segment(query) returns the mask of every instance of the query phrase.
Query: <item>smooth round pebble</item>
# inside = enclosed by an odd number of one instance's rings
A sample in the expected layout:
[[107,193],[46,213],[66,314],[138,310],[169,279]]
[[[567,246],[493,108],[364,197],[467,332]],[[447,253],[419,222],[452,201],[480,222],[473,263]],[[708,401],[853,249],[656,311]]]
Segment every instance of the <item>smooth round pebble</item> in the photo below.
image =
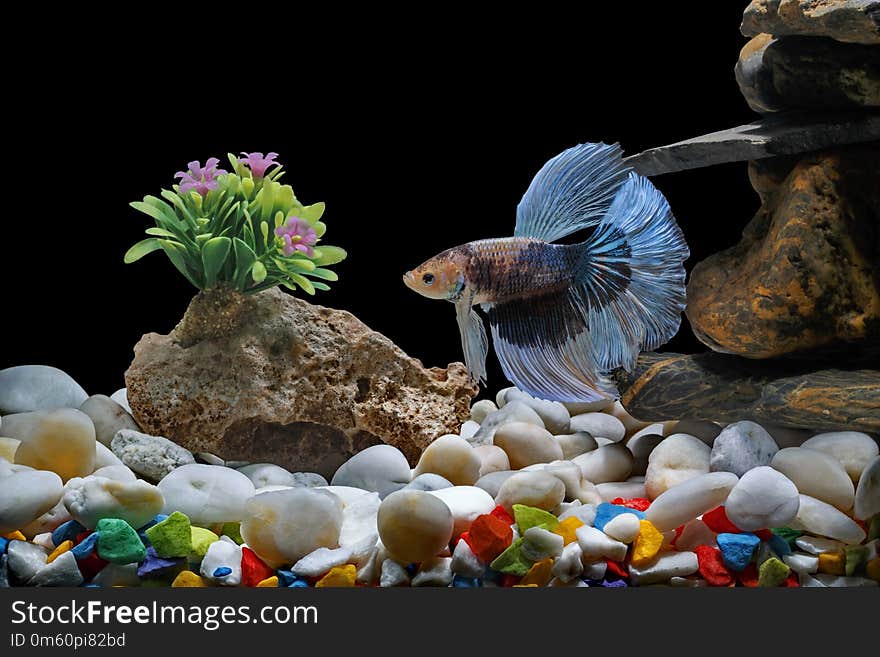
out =
[[347,486],[321,486],[315,488],[328,491],[336,495],[342,502],[344,507],[354,502],[363,496],[369,494],[369,491],[359,488]]
[[106,446],[100,442],[96,442],[95,470],[110,466],[119,466],[124,465],[120,459]]
[[92,476],[101,477],[117,481],[135,481],[137,478],[134,472],[129,468],[123,464],[118,465],[112,465],[106,466],[96,469]]
[[478,432],[467,441],[475,446],[480,445],[491,444],[495,432],[499,427],[511,422],[528,422],[544,429],[544,424],[540,417],[532,408],[520,401],[512,401],[490,414],[484,419]]
[[498,410],[497,405],[492,400],[485,399],[475,402],[471,407],[470,416],[471,420],[481,425],[488,415]]
[[189,464],[174,469],[157,484],[165,499],[165,513],[169,514],[176,510],[188,516],[193,524],[200,525],[227,522],[240,522],[245,517],[245,502],[255,494],[255,488],[251,480],[243,474],[230,468],[197,464]]
[[549,431],[525,422],[513,422],[499,427],[494,434],[494,445],[504,450],[508,457],[512,469],[519,469],[537,463],[545,463],[563,458],[562,450]]
[[624,438],[626,431],[623,423],[617,418],[607,413],[596,412],[573,416],[570,421],[570,432],[586,432],[595,438],[601,437],[616,442],[620,441]]
[[61,408],[77,409],[89,397],[84,389],[71,377],[63,371],[54,367],[42,365],[23,365],[0,370],[0,414],[10,414]]
[[793,482],[800,493],[814,497],[834,506],[843,511],[848,511],[853,507],[855,490],[852,481],[844,468],[837,459],[822,451],[799,447],[790,447],[778,451],[770,463],[771,467],[781,472]]
[[447,504],[433,493],[411,490],[403,490],[393,493],[383,500],[379,508],[377,522],[380,539],[390,554],[403,563],[420,562],[433,558],[447,547],[452,535],[454,524],[454,518]]
[[[676,433],[681,433],[693,436],[699,439],[711,447],[715,439],[723,430],[723,426],[711,421],[685,419],[676,423],[672,430]],[[672,435],[670,432],[665,435]]]
[[536,398],[515,388],[507,393],[506,398],[507,402],[522,401],[538,414],[544,424],[544,428],[554,435],[568,433],[570,424],[570,415],[567,409],[559,402],[545,400]]
[[434,491],[452,487],[454,485],[442,476],[431,473],[426,473],[413,478],[411,482],[405,486],[402,490]]
[[513,504],[521,504],[538,508],[548,511],[555,509],[565,499],[565,486],[559,479],[551,474],[539,471],[531,472],[518,472],[503,482],[495,499],[496,503],[503,506],[508,512],[512,511]]
[[64,482],[74,477],[86,476],[95,470],[96,444],[94,425],[89,417],[77,409],[65,408],[24,413],[4,417],[3,432],[21,441],[15,455],[15,463],[27,465],[38,470],[49,470],[59,475]]
[[477,516],[490,513],[496,506],[494,499],[483,489],[473,486],[455,486],[450,488],[445,488],[429,492],[448,505],[453,517],[454,523],[452,535],[457,536],[464,532],[469,530],[472,523]]
[[849,517],[830,504],[807,495],[801,493],[798,513],[791,527],[803,529],[811,533],[837,540],[850,545],[861,543],[866,537],[865,531]]
[[118,431],[124,429],[136,431],[141,430],[129,412],[114,400],[107,396],[98,394],[88,398],[78,409],[88,415],[94,424],[97,441],[105,446],[110,447],[111,442]]
[[629,513],[623,513],[613,518],[605,524],[602,531],[612,538],[625,543],[631,543],[638,535],[641,527],[640,520],[635,514]]
[[761,529],[787,526],[796,517],[799,506],[799,491],[792,481],[780,472],[767,466],[761,466],[746,472],[732,489],[725,503],[725,511],[731,522],[743,531],[755,531]]
[[292,480],[293,480],[291,486],[307,488],[327,486],[328,482],[321,474],[312,472],[291,472]]
[[57,504],[47,511],[35,519],[30,523],[19,528],[24,535],[29,538],[52,531],[60,525],[72,519],[64,504],[62,495]]
[[861,475],[855,495],[854,514],[856,518],[865,521],[880,513],[880,457],[875,457],[865,468]]
[[250,479],[256,488],[272,485],[284,486],[291,487],[295,487],[295,479],[292,473],[285,469],[277,465],[268,463],[257,463],[238,468],[239,471]]
[[132,414],[132,410],[128,401],[127,388],[121,388],[110,395],[110,399],[112,400],[124,408],[128,413]]
[[248,547],[269,565],[275,568],[292,564],[319,548],[337,548],[343,521],[343,504],[338,497],[325,489],[313,488],[291,488],[286,490],[265,493],[252,497],[246,502],[241,527],[241,535]]
[[503,449],[495,445],[480,445],[473,448],[481,460],[481,467],[479,473],[480,477],[492,472],[510,470],[511,468],[509,457]]
[[472,485],[479,479],[482,463],[480,457],[469,443],[457,435],[448,434],[440,437],[433,441],[423,452],[412,475],[417,476],[424,473],[432,473],[441,475],[455,485]]
[[855,485],[867,465],[880,454],[880,447],[877,442],[864,433],[848,431],[817,434],[805,441],[800,447],[825,452],[840,462]]
[[31,523],[58,504],[63,494],[63,485],[59,476],[53,472],[32,470],[16,472],[8,476],[0,478],[0,535],[20,529]]
[[710,471],[710,447],[692,435],[677,433],[665,438],[649,455],[645,476],[645,487],[648,495],[652,500],[672,487]]
[[604,445],[594,450],[576,457],[572,461],[580,467],[585,478],[592,483],[596,484],[626,480],[631,475],[634,460],[631,452],[622,444],[615,443]]
[[480,428],[480,424],[472,420],[468,420],[462,424],[459,431],[459,435],[464,439],[467,440],[473,437],[477,432]]
[[20,443],[18,439],[0,436],[0,458],[5,459],[10,462],[13,462],[15,453]]
[[124,520],[136,529],[143,526],[163,510],[165,501],[162,491],[157,487],[143,480],[127,481],[118,481],[93,475],[83,478],[75,478],[67,482],[62,500],[71,517],[87,528],[93,529],[101,519],[108,518]]
[[350,486],[378,493],[381,498],[407,485],[411,477],[409,464],[401,451],[390,445],[373,445],[353,456],[340,466],[329,483],[334,486]]
[[558,478],[565,487],[565,500],[577,500],[583,503],[594,504],[599,504],[602,500],[596,486],[585,477],[578,465],[571,461],[560,460],[544,465],[541,470]]
[[667,490],[656,498],[646,512],[646,518],[661,532],[671,530],[724,503],[730,492],[739,480],[736,475],[726,472],[713,472],[699,475]]
[[600,496],[602,501],[610,502],[612,500],[618,498],[628,499],[637,498],[646,498],[645,486],[643,482],[628,481],[626,482],[609,482],[596,485],[596,489]]
[[562,459],[571,460],[575,457],[594,450],[598,448],[598,443],[590,434],[584,431],[568,434],[558,435],[554,437],[562,450],[563,455]]
[[506,471],[498,471],[487,474],[481,477],[474,485],[484,490],[492,496],[496,498],[503,483],[508,479],[517,473],[518,471],[508,470]]
[[663,435],[659,433],[650,433],[649,430],[651,430],[657,425],[652,425],[635,434],[626,441],[625,445],[633,455],[633,474],[644,475],[647,469],[649,457],[651,453],[664,439]]
[[728,425],[714,440],[710,456],[710,470],[731,472],[739,476],[752,469],[761,466],[767,466],[779,449],[772,437],[762,426],[750,421],[742,421]]

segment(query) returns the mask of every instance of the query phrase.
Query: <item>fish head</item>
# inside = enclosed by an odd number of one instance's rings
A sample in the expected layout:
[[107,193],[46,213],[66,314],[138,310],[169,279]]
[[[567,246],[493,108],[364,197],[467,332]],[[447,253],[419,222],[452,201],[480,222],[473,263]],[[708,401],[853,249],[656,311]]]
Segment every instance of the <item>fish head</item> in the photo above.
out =
[[406,286],[425,297],[435,299],[451,300],[457,298],[464,286],[464,256],[454,251],[450,250],[433,257],[414,269],[405,273],[403,279]]

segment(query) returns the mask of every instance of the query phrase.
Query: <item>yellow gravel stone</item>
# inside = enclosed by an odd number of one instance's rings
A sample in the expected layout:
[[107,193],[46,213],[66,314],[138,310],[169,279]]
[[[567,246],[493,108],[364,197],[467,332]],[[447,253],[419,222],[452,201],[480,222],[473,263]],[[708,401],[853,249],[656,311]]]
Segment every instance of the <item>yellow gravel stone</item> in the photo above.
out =
[[827,552],[818,555],[818,572],[842,576],[845,575],[845,555],[841,552]]
[[577,540],[575,534],[576,530],[584,524],[581,520],[573,516],[571,516],[559,522],[559,524],[551,531],[563,537],[565,546]]
[[65,540],[58,546],[55,549],[47,558],[47,563],[52,563],[57,557],[73,548],[73,540]]
[[539,587],[546,586],[552,577],[552,569],[554,561],[552,558],[548,558],[534,563],[526,574],[518,584],[521,586],[533,584]]
[[356,567],[352,564],[347,564],[343,566],[337,566],[333,568],[316,583],[315,587],[350,587],[355,585],[356,575]]
[[199,575],[191,571],[185,570],[178,574],[172,583],[172,587],[178,588],[193,587],[207,587],[205,580]]
[[663,534],[648,520],[640,520],[640,530],[638,535],[633,544],[633,549],[631,563],[637,567],[643,566],[653,560],[659,552],[664,540]]

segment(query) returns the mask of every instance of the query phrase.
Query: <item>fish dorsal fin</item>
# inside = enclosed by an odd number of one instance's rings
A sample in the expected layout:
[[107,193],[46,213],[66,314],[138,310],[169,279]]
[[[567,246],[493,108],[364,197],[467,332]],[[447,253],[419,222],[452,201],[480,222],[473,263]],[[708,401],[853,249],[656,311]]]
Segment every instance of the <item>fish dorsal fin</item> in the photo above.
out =
[[623,163],[620,146],[601,143],[586,143],[568,149],[547,161],[535,176],[517,207],[517,216],[514,236],[537,238],[551,243],[582,229],[596,225],[605,214],[630,169]]
[[578,296],[570,289],[502,303],[484,305],[490,322],[495,350],[505,375],[520,389],[540,398],[557,401],[595,401],[616,396],[616,391],[608,381],[599,375],[593,357],[592,337],[588,331],[586,310]]
[[488,340],[484,323],[482,319],[471,306],[471,299],[463,299],[456,302],[456,316],[460,332],[463,351],[466,365],[470,375],[476,382],[485,385],[487,373],[486,366],[486,359],[488,351]]

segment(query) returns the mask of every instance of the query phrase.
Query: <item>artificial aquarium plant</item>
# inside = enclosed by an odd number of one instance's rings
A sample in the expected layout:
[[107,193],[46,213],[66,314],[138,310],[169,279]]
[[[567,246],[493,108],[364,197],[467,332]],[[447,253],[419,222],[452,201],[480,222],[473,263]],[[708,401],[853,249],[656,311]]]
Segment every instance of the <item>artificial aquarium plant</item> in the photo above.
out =
[[125,263],[134,262],[150,252],[162,250],[177,269],[190,283],[202,290],[224,284],[244,293],[253,293],[279,285],[294,290],[298,287],[310,294],[330,288],[323,281],[336,281],[338,275],[325,267],[339,262],[347,256],[342,248],[319,244],[327,227],[321,220],[325,207],[323,202],[305,206],[298,201],[291,186],[278,182],[284,173],[275,153],[255,153],[242,153],[241,159],[229,153],[230,171],[218,169],[218,158],[209,158],[203,167],[198,161],[190,162],[186,171],[177,172],[178,183],[160,193],[162,198],[149,195],[130,205],[154,219],[156,225],[145,230],[150,237],[132,246],[124,256]]

